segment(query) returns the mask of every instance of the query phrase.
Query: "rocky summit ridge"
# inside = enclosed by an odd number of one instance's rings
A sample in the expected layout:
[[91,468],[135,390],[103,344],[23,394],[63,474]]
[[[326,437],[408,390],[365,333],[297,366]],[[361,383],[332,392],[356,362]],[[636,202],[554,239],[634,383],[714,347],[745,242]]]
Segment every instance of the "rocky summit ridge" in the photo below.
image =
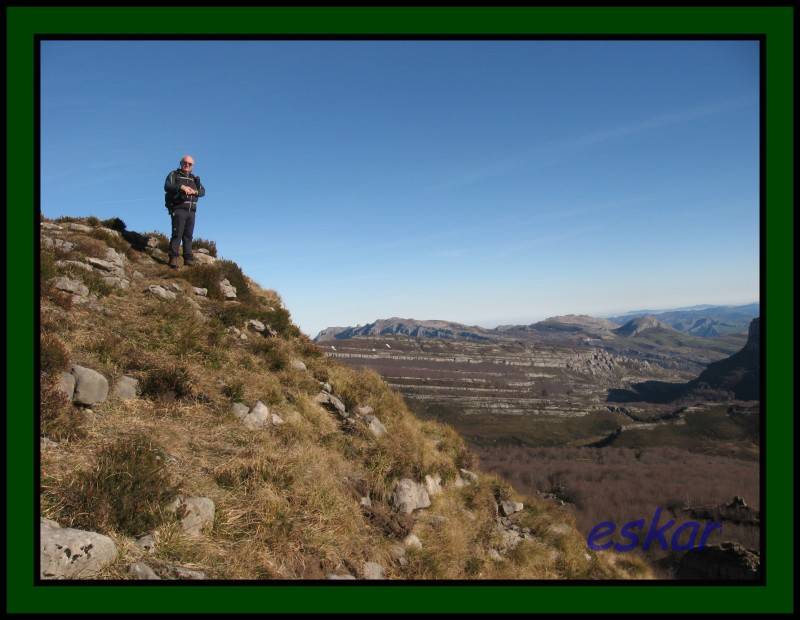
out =
[[[40,253],[40,566],[43,579],[225,580],[324,579],[617,579],[653,577],[649,566],[635,554],[590,551],[569,512],[552,500],[518,495],[502,478],[481,471],[460,436],[449,425],[415,418],[401,396],[372,371],[351,369],[328,357],[295,326],[278,293],[249,279],[237,264],[218,255],[214,242],[198,240],[195,265],[171,271],[166,265],[166,236],[128,231],[122,219],[41,218]],[[425,329],[451,331],[451,323],[424,325]]]

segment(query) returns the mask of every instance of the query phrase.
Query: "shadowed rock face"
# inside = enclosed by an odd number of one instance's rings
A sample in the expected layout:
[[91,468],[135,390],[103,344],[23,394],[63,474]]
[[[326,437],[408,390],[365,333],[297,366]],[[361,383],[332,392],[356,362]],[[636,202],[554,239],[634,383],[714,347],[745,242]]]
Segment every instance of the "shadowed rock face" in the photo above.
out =
[[694,579],[757,580],[760,575],[760,559],[758,555],[737,543],[729,542],[691,550],[684,555],[678,563],[675,575],[676,579]]
[[659,381],[649,381],[633,384],[631,389],[610,389],[608,395],[608,402],[635,402],[668,403],[686,397],[696,397],[709,400],[734,398],[740,400],[760,400],[760,338],[759,317],[751,321],[748,332],[748,340],[742,349],[729,357],[710,364],[697,378],[686,383],[671,383]]
[[695,380],[689,383],[689,390],[706,387],[733,392],[736,398],[740,400],[758,400],[760,393],[760,323],[758,317],[751,321],[748,332],[748,339],[743,349],[730,357],[713,363]]

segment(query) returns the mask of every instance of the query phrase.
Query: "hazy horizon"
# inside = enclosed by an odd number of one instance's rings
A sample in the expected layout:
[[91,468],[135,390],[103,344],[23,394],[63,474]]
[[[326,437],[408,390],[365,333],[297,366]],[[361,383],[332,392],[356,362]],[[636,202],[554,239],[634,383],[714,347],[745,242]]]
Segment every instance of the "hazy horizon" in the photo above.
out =
[[237,262],[258,284],[278,291],[300,329],[312,337],[325,327],[365,323],[392,316],[436,318],[476,325],[531,322],[559,314],[618,314],[644,307],[680,307],[700,304],[739,305],[759,296],[759,157],[758,44],[753,41],[45,41],[41,43],[41,206],[43,215],[121,217],[131,230],[169,232],[169,219],[163,205],[163,179],[183,154],[191,154],[208,193],[199,203],[195,236],[215,240],[221,255]]
[[376,321],[397,318],[420,321],[445,321],[459,323],[468,326],[476,326],[491,329],[501,325],[522,325],[534,323],[554,316],[575,315],[586,315],[598,318],[605,318],[639,312],[650,311],[657,313],[686,309],[696,306],[708,305],[713,306],[729,306],[734,307],[761,303],[758,299],[748,301],[707,304],[701,303],[683,304],[675,306],[652,308],[645,308],[641,307],[617,310],[608,312],[568,312],[550,313],[539,315],[524,315],[511,317],[504,319],[457,320],[451,317],[424,317],[402,316],[395,313],[373,318],[365,321],[327,325],[313,333],[303,331],[313,338],[323,329],[334,327],[356,327],[370,324]]

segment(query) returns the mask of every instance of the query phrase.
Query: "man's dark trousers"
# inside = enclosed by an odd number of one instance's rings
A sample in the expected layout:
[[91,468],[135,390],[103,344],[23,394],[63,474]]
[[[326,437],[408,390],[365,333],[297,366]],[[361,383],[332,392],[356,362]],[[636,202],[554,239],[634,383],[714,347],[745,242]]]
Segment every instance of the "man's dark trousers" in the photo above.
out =
[[183,243],[183,253],[184,261],[188,260],[192,260],[192,238],[196,211],[185,208],[177,208],[172,211],[172,234],[170,242],[169,255],[172,257],[178,257],[181,243]]

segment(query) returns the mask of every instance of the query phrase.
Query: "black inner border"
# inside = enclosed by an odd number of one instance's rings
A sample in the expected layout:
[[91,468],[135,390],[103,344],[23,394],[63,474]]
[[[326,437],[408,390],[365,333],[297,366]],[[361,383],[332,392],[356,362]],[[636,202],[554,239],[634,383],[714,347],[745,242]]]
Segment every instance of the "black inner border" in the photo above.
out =
[[[766,133],[766,34],[614,35],[559,34],[551,35],[509,34],[424,34],[398,34],[376,35],[352,34],[229,35],[133,34],[119,35],[39,33],[34,35],[34,199],[33,228],[35,257],[40,257],[41,176],[41,42],[49,40],[113,41],[144,40],[230,41],[249,40],[271,41],[346,40],[394,41],[439,40],[471,41],[506,40],[526,41],[549,40],[569,41],[600,40],[606,41],[755,40],[759,42],[759,284],[760,373],[759,380],[760,402],[759,412],[760,580],[589,580],[585,579],[559,580],[371,580],[338,581],[322,580],[177,580],[147,581],[123,580],[45,580],[40,577],[40,530],[37,519],[34,523],[34,586],[61,587],[75,585],[196,587],[241,585],[248,586],[294,586],[323,585],[331,587],[393,587],[449,585],[492,586],[571,586],[575,585],[628,587],[663,586],[671,587],[684,586],[762,587],[766,585],[766,524],[767,520],[766,475],[766,306]],[[34,286],[34,395],[35,411],[40,411],[40,321],[41,307],[38,286]],[[39,415],[34,415],[34,470],[34,513],[41,516],[41,444],[41,424]],[[40,265],[38,259],[34,266],[34,283],[40,280]]]

